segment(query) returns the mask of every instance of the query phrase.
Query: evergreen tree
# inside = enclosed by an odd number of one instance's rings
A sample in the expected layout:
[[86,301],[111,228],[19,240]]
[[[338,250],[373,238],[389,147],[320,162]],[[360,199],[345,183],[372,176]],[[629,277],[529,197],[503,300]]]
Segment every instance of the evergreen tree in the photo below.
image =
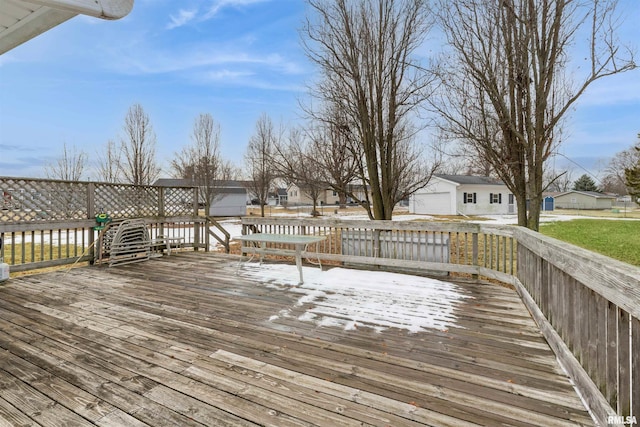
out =
[[592,178],[586,174],[583,174],[579,179],[574,182],[573,190],[580,191],[587,191],[600,192],[600,190],[597,186]]
[[631,195],[633,201],[634,201],[640,205],[640,134],[637,135],[639,140],[634,149],[638,154],[639,158],[635,165],[631,167],[625,169],[625,183],[628,189],[629,195]]

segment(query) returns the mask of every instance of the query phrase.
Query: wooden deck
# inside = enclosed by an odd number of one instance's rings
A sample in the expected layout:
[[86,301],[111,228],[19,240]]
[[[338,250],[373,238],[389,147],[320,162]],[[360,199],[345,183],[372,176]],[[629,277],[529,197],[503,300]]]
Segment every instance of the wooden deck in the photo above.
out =
[[[13,279],[0,286],[0,426],[252,426],[257,425],[280,426],[466,426],[553,426],[594,425],[591,419],[515,291],[491,284],[457,283],[460,291],[469,296],[456,307],[457,324],[462,327],[414,333],[393,329],[378,332],[366,327],[349,330],[299,320],[294,310],[302,310],[294,293],[255,282],[243,275],[236,275],[236,258],[221,255],[185,252],[143,263],[110,268],[90,267]],[[269,320],[282,309],[293,309],[293,316]]]

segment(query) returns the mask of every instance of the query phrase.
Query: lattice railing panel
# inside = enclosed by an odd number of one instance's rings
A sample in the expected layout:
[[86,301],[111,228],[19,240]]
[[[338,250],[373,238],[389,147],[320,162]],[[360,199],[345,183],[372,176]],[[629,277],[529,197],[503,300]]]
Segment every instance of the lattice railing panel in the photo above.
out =
[[157,216],[161,215],[159,208],[159,188],[155,187],[135,186],[119,184],[96,184],[95,199],[95,204],[96,212],[103,212],[108,214],[113,218],[127,218]]
[[0,222],[17,222],[72,219],[80,219],[87,218],[88,195],[86,183],[26,179],[18,178],[0,178],[0,193],[2,197],[0,205]]
[[188,187],[159,187],[116,184],[60,181],[22,178],[0,177],[0,224],[40,221],[88,219],[97,213],[108,213],[113,219],[125,218],[171,216],[189,216],[194,214],[194,204],[196,188]]
[[189,215],[193,213],[194,209],[193,205],[195,196],[194,193],[197,189],[193,188],[181,188],[173,187],[164,189],[164,212],[166,216],[172,216]]

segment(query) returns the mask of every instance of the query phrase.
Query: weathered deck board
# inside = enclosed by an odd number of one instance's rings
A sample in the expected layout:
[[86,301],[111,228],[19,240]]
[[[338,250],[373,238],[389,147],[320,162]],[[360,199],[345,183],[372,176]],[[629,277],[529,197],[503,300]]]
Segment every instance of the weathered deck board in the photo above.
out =
[[[297,295],[261,285],[236,272],[236,258],[210,254],[182,253],[169,257],[113,268],[92,267],[13,279],[0,287],[0,425],[35,425],[246,426],[257,425],[284,426],[316,425],[441,426],[481,425],[546,426],[594,425],[516,293],[500,286],[460,281],[457,287],[469,297],[455,311],[458,327],[412,334],[394,329],[377,332],[365,325],[349,331],[298,320],[305,307],[296,306]],[[269,321],[271,316],[287,308],[292,316]]]

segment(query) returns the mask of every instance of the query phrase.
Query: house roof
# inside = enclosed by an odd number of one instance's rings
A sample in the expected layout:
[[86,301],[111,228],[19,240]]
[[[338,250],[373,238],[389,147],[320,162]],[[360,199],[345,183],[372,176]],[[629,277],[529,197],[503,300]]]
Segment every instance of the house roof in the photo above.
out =
[[185,179],[163,178],[158,178],[153,184],[153,186],[168,187],[196,187],[192,180]]
[[435,174],[434,176],[438,178],[452,182],[457,184],[466,185],[499,185],[501,186],[506,185],[501,181],[494,178],[482,176],[460,175]]
[[241,194],[246,195],[247,191],[245,187],[216,187],[215,193],[220,194]]
[[609,195],[597,192],[589,191],[583,191],[571,190],[569,191],[557,194],[553,197],[560,197],[569,194],[575,193],[584,195],[596,198],[607,199],[616,199],[616,196]]
[[20,0],[0,0],[0,55],[25,42],[72,18],[77,15],[81,14],[109,20],[119,19],[127,15],[132,9],[134,0],[33,0],[29,2]]
[[[159,178],[154,182],[153,186],[172,187],[192,187],[197,186],[193,181],[189,179],[171,178]],[[244,189],[247,187],[248,181],[234,180],[218,180],[214,182],[214,186],[222,188],[239,188]]]

